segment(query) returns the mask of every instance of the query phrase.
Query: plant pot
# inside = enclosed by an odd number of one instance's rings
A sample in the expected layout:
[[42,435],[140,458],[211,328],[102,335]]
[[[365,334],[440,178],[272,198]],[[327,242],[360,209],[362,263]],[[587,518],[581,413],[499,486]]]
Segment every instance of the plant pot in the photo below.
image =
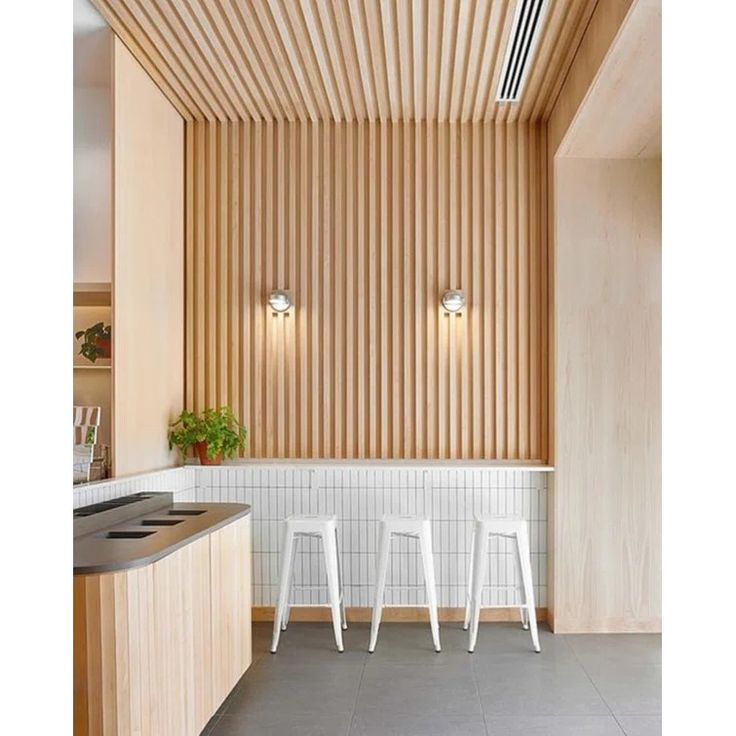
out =
[[218,454],[213,458],[209,458],[207,453],[208,447],[208,443],[204,440],[199,442],[195,443],[194,447],[200,461],[200,465],[220,465],[222,461],[222,455]]
[[94,341],[96,346],[100,351],[99,358],[108,359],[111,357],[111,339],[106,339],[98,338]]

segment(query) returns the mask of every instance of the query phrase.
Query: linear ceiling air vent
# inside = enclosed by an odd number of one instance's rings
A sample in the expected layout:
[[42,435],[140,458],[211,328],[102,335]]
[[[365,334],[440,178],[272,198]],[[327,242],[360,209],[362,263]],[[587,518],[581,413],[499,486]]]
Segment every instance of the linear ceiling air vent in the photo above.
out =
[[534,52],[540,29],[544,8],[548,0],[518,0],[512,27],[508,42],[496,99],[500,102],[514,102],[519,99],[528,68]]

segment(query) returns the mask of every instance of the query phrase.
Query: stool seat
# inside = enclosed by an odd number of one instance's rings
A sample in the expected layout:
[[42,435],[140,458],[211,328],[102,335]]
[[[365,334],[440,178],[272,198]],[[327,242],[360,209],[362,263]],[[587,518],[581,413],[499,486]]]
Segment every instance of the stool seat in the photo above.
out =
[[332,614],[333,627],[336,645],[339,652],[344,652],[342,630],[347,628],[345,613],[337,532],[337,516],[331,515],[292,514],[285,519],[282,550],[282,561],[278,603],[275,613],[271,652],[276,653],[278,646],[281,632],[287,628],[290,610],[289,599],[293,581],[294,558],[296,551],[296,541],[298,537],[319,537],[322,542],[327,577],[329,604]]
[[319,535],[325,525],[334,525],[336,528],[337,520],[336,515],[320,515],[298,514],[291,514],[284,519],[285,523],[291,526],[295,533]]
[[383,515],[381,523],[386,525],[392,534],[400,535],[404,535],[416,537],[421,533],[425,525],[430,523],[428,518],[414,515]]
[[430,520],[424,517],[408,515],[385,515],[381,521],[377,551],[376,586],[372,617],[370,642],[368,651],[373,653],[376,645],[382,613],[390,549],[391,536],[400,536],[419,540],[423,566],[433,644],[436,651],[441,652],[440,643],[435,575],[432,552]]
[[488,571],[489,536],[498,536],[515,539],[516,563],[521,578],[524,602],[520,607],[522,628],[530,630],[534,651],[541,652],[539,642],[527,527],[527,523],[521,516],[509,516],[503,517],[483,515],[475,518],[472,537],[470,565],[464,625],[465,630],[470,629],[468,651],[473,653],[477,639],[483,584]]
[[475,515],[474,524],[482,524],[488,529],[490,533],[501,535],[515,536],[520,524],[525,522],[522,516],[505,516],[483,515]]

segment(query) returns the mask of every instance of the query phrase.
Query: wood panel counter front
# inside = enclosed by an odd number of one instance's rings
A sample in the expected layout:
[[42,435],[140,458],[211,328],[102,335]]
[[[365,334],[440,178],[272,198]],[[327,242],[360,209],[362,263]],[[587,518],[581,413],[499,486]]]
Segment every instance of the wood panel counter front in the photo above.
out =
[[149,564],[121,571],[74,575],[74,735],[116,735],[195,736],[200,732],[251,663],[251,518],[249,513],[198,538]]

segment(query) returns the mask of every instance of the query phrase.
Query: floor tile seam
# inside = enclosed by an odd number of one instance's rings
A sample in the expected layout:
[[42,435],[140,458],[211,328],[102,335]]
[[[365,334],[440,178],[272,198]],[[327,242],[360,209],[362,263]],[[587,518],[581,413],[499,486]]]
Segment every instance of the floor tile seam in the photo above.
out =
[[578,656],[577,652],[566,641],[566,645],[570,646],[573,656],[588,679],[603,703],[604,703],[610,714],[616,723],[623,736],[627,735],[606,699],[601,692],[583,663]]
[[365,658],[362,665],[361,674],[356,691],[352,712],[348,725],[346,736],[348,736],[352,730],[356,715],[358,701],[360,696],[365,670],[368,660],[369,659]]
[[550,718],[606,718],[611,717],[617,720],[614,714],[610,713],[592,712],[559,712],[539,711],[526,709],[522,711],[512,712],[488,712],[487,716],[491,718],[547,717]]
[[480,707],[481,715],[486,736],[491,736],[487,720],[485,711],[480,695],[479,682],[478,684],[477,673],[472,659],[470,663],[470,668],[472,680],[475,687],[476,695]]

